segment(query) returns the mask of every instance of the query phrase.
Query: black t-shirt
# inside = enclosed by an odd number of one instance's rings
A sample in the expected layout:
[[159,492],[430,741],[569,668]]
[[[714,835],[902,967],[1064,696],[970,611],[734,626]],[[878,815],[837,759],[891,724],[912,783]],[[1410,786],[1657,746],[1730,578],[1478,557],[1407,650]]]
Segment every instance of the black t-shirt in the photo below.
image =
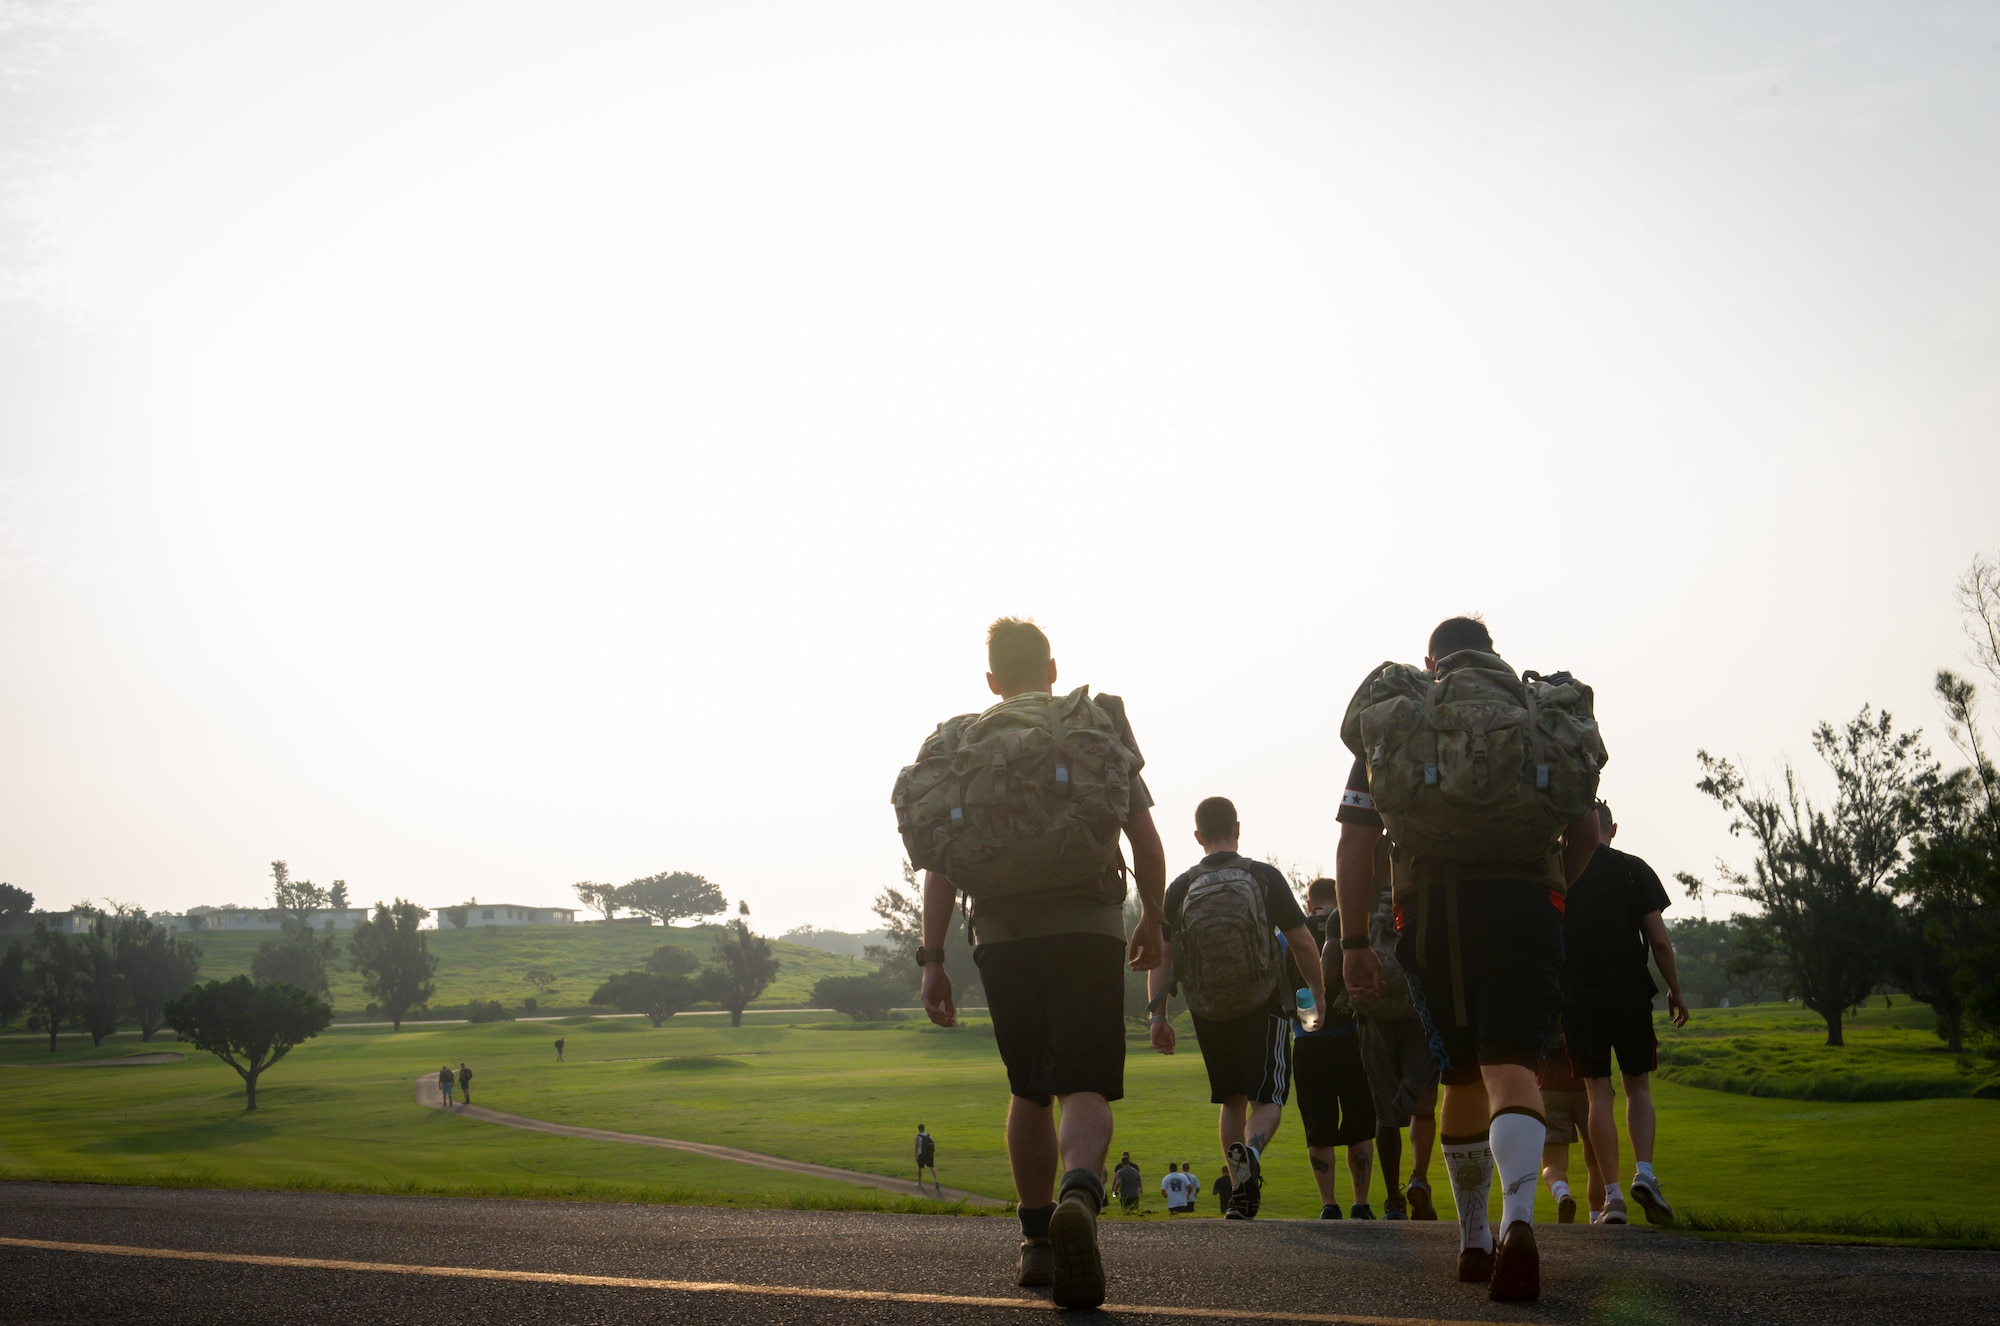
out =
[[1234,852],[1223,851],[1209,854],[1201,863],[1185,872],[1171,883],[1166,892],[1163,911],[1163,933],[1170,940],[1179,925],[1184,900],[1193,882],[1205,872],[1225,866],[1236,865],[1248,872],[1263,888],[1263,899],[1267,917],[1278,931],[1283,932],[1306,924],[1305,914],[1283,875],[1272,865],[1242,857]]
[[1599,847],[1565,898],[1565,984],[1577,992],[1606,993],[1642,992],[1649,1000],[1657,991],[1647,967],[1650,950],[1641,925],[1645,915],[1665,910],[1672,904],[1658,876],[1644,860],[1606,845]]
[[1370,793],[1366,760],[1356,757],[1349,773],[1335,819],[1341,823],[1356,823],[1366,827],[1383,828],[1383,822]]

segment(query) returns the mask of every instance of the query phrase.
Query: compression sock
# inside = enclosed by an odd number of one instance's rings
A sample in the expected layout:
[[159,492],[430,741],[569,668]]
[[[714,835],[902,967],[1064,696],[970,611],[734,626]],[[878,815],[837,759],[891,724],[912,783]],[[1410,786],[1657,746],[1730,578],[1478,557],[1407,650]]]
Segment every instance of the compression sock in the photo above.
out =
[[1571,1195],[1570,1187],[1566,1180],[1556,1179],[1548,1182],[1549,1190],[1553,1198],[1559,1202]]
[[1487,1131],[1466,1137],[1440,1136],[1441,1149],[1447,1174],[1450,1180],[1461,1229],[1461,1250],[1473,1247],[1490,1253],[1494,1247],[1487,1216],[1494,1165],[1494,1158]]
[[1047,1238],[1049,1231],[1050,1220],[1056,1208],[1054,1203],[1044,1206],[1033,1208],[1019,1207],[1017,1212],[1022,1232],[1024,1238]]
[[1490,1122],[1490,1143],[1495,1165],[1501,1180],[1503,1202],[1502,1231],[1521,1221],[1532,1224],[1535,1192],[1547,1126],[1542,1115],[1526,1108],[1510,1107],[1500,1111]]

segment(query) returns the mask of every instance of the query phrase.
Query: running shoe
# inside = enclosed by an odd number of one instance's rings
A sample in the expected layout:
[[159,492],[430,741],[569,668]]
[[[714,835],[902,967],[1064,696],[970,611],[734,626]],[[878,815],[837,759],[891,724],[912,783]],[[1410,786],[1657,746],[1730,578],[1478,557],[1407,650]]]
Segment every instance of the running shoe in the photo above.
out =
[[1376,1217],[1370,1206],[1366,1203],[1353,1205],[1350,1212],[1351,1218],[1358,1220],[1374,1220]]
[[1407,1211],[1403,1197],[1399,1194],[1392,1194],[1385,1198],[1382,1219],[1396,1221],[1408,1219]]
[[1608,1198],[1600,1219],[1602,1224],[1622,1226],[1628,1224],[1628,1209],[1624,1197]]
[[1059,1308],[1096,1308],[1105,1299],[1105,1278],[1097,1241],[1098,1205],[1089,1189],[1076,1185],[1066,1189],[1050,1221],[1049,1240],[1052,1257],[1052,1298]]
[[1459,1254],[1457,1265],[1457,1278],[1463,1283],[1487,1283],[1493,1278],[1494,1254],[1489,1250],[1477,1248],[1463,1248]]
[[1049,1237],[1023,1239],[1020,1246],[1020,1259],[1017,1280],[1017,1284],[1022,1287],[1047,1287],[1054,1283],[1054,1255]]
[[1538,1300],[1540,1291],[1539,1256],[1533,1225],[1526,1221],[1515,1221],[1506,1228],[1495,1254],[1489,1292],[1490,1300],[1520,1302]]
[[1225,1211],[1225,1218],[1233,1220],[1247,1220],[1255,1218],[1261,1206],[1261,1178],[1235,1185],[1228,1207]]
[[1322,1209],[1320,1220],[1339,1220],[1343,1218],[1342,1209],[1336,1204],[1325,1204]]
[[1558,1201],[1558,1222],[1562,1224],[1570,1224],[1575,1223],[1577,1207],[1574,1197],[1566,1194]]
[[1675,1222],[1673,1210],[1664,1198],[1656,1179],[1648,1177],[1642,1173],[1635,1176],[1630,1185],[1631,1194],[1644,1210],[1650,1223],[1657,1225],[1671,1225]]
[[1406,1191],[1411,1220],[1434,1221],[1438,1218],[1428,1185],[1414,1183],[1407,1186]]

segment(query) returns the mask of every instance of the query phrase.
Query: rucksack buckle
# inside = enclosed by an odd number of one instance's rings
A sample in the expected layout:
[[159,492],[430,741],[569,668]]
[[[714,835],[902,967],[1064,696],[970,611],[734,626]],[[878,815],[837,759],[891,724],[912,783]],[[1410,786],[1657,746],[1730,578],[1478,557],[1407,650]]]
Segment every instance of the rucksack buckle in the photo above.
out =
[[1058,766],[1055,770],[1055,782],[1060,793],[1067,795],[1071,787],[1069,771],[1066,767]]
[[1544,790],[1548,789],[1550,785],[1550,770],[1547,764],[1537,764],[1535,768],[1535,785],[1537,789]]
[[1426,785],[1437,785],[1439,781],[1438,768],[1435,762],[1424,764],[1424,780]]

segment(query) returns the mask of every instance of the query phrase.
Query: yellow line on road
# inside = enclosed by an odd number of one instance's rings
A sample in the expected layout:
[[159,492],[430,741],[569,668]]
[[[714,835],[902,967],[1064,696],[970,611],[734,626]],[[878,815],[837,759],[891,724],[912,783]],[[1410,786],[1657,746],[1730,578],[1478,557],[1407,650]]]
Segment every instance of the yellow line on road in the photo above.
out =
[[[1038,1298],[1006,1298],[910,1292],[608,1276],[471,1267],[438,1266],[129,1246],[18,1238],[0,1236],[0,1246],[87,1254],[231,1264],[289,1269],[385,1273],[421,1276],[705,1294],[732,1294],[761,1297],[897,1303],[920,1305],[1052,1310],[1049,1302]],[[1104,1312],[1179,1318],[1215,1318],[1338,1326],[1490,1326],[1476,1322],[1423,1318],[1292,1312],[1171,1305],[1106,1303]]]

